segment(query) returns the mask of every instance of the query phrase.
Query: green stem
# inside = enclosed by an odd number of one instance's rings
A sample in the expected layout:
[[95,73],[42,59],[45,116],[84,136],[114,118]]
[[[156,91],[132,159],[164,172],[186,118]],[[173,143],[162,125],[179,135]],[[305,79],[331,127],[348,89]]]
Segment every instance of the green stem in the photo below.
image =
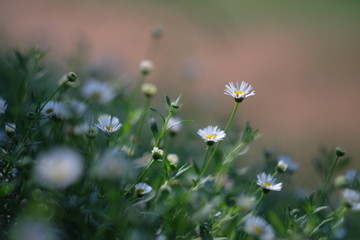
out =
[[262,201],[265,195],[264,191],[262,191],[260,196],[257,202],[256,206],[253,211],[255,213],[258,207]]
[[136,181],[136,182],[132,184],[130,188],[125,192],[124,196],[127,196],[132,189],[134,188],[137,183],[141,181],[141,180],[151,167],[155,161],[156,160],[152,159],[148,166],[146,168]]
[[196,188],[196,185],[197,187],[198,183],[205,173],[208,168],[210,164],[210,162],[208,158],[208,156],[211,146],[208,145],[206,148],[203,161],[203,166],[197,178],[194,183]]
[[168,123],[170,119],[174,112],[174,109],[171,107],[170,107],[168,116],[167,117],[165,120],[164,124],[162,128],[162,130],[159,137],[156,142],[156,147],[159,147],[160,144],[162,139],[165,135],[167,128]]
[[323,195],[332,176],[336,165],[339,158],[339,156],[336,156],[336,157],[333,163],[330,171],[328,175],[327,176],[321,191],[319,197],[318,197],[316,202],[314,206],[315,206],[315,208],[317,207]]
[[[230,126],[233,120],[239,106],[239,103],[236,103],[232,113],[230,117],[224,130],[225,134],[226,133]],[[206,165],[207,165],[206,169],[204,170],[205,172],[203,174],[206,172],[208,166],[211,164],[212,160],[214,157],[217,151],[221,145],[222,141],[220,141],[215,147],[215,148],[210,157],[208,160]],[[198,179],[200,179],[199,176]]]

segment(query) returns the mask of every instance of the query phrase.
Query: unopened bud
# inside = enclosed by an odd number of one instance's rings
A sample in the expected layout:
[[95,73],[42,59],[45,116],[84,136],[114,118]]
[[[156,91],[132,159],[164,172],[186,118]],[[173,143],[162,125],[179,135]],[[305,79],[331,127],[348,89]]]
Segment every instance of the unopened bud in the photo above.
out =
[[340,147],[336,147],[336,155],[339,157],[341,157],[345,155],[346,154],[346,150]]
[[175,167],[178,165],[179,161],[179,159],[177,155],[175,154],[169,154],[168,153],[167,158],[170,164],[171,165]]
[[155,84],[147,83],[143,83],[145,84],[142,84],[141,88],[142,92],[146,95],[145,96],[149,97],[153,97],[157,92],[157,88]]
[[67,75],[67,79],[68,81],[73,83],[74,82],[78,79],[77,75],[73,72],[69,72]]
[[156,25],[156,27],[155,25],[151,32],[152,37],[157,39],[162,37],[164,32],[164,30],[163,26],[160,25]]
[[283,161],[280,160],[277,165],[277,170],[280,172],[286,172],[287,168],[288,168],[288,164]]
[[153,61],[147,60],[143,60],[140,62],[139,69],[140,67],[140,72],[145,76],[149,74],[153,71],[154,67],[153,63],[151,62]]
[[155,161],[156,160],[162,159],[164,153],[163,150],[159,149],[158,147],[154,147],[152,151],[151,150],[152,156],[152,157]]

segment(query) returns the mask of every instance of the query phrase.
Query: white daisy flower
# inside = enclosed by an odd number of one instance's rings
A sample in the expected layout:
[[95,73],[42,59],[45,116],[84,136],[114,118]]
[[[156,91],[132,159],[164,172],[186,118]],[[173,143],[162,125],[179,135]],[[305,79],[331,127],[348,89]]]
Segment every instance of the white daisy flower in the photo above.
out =
[[43,108],[41,112],[43,114],[47,117],[52,117],[56,119],[60,119],[62,120],[68,118],[69,113],[68,112],[65,106],[62,102],[53,101],[49,101]]
[[152,191],[152,187],[145,183],[137,183],[135,186],[135,193],[139,196],[141,196],[147,194]]
[[112,116],[108,115],[101,115],[98,119],[98,123],[95,124],[96,128],[97,127],[104,132],[109,134],[117,131],[121,128],[122,125],[117,117]]
[[210,146],[214,144],[216,142],[223,140],[226,135],[226,133],[222,130],[221,130],[216,126],[209,126],[203,129],[199,129],[197,133],[203,138],[206,143]]
[[286,171],[291,172],[295,172],[298,168],[298,164],[294,162],[291,158],[285,155],[280,155],[277,157],[278,165],[282,164],[283,165],[284,165],[288,166],[286,167]]
[[82,91],[82,95],[87,99],[89,99],[97,102],[103,104],[110,102],[114,97],[114,94],[113,89],[109,83],[103,82],[98,81],[94,79],[91,79],[83,86]]
[[5,99],[4,101],[1,97],[0,100],[0,114],[6,113],[5,112],[7,108],[7,103]]
[[81,155],[69,148],[63,147],[59,147],[39,155],[36,162],[35,172],[35,176],[40,184],[47,186],[51,188],[65,188],[74,183],[79,179],[82,173],[83,169],[83,161]]
[[360,210],[360,195],[357,191],[350,189],[345,189],[343,192],[343,197],[346,203],[346,205],[352,209],[356,210]]
[[268,190],[279,191],[282,189],[282,183],[276,183],[276,179],[269,174],[263,173],[257,175],[257,181],[256,183],[264,189]]
[[235,84],[232,82],[226,85],[226,89],[224,90],[224,94],[234,97],[235,101],[237,102],[241,102],[247,97],[255,95],[255,91],[254,91],[252,86],[247,83],[243,81],[242,82],[240,86],[240,84],[236,82]]
[[261,240],[271,240],[275,238],[274,233],[274,231],[271,225],[267,223],[267,221],[262,218],[258,216],[249,216],[245,218],[245,224],[244,229],[247,234],[254,236]]

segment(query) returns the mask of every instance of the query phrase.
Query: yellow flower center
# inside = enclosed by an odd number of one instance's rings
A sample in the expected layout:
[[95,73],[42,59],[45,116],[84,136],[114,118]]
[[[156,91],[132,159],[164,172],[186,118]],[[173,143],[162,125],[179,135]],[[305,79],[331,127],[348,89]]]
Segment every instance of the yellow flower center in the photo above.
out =
[[272,184],[268,182],[264,182],[263,184],[267,187],[273,186],[272,185]]
[[243,94],[245,92],[243,91],[238,90],[236,91],[235,92],[235,93],[237,96]]
[[108,125],[104,127],[109,131],[110,131],[114,128],[112,127],[114,126]]
[[263,229],[258,225],[254,224],[252,227],[255,232],[259,235],[263,235],[264,233]]
[[136,189],[136,194],[138,195],[142,195],[144,191],[144,189],[140,188],[138,189]]
[[210,135],[206,135],[205,137],[210,140],[212,140],[216,138],[216,135],[212,134],[208,134]]
[[54,112],[54,109],[50,108],[45,111],[46,114],[50,114]]

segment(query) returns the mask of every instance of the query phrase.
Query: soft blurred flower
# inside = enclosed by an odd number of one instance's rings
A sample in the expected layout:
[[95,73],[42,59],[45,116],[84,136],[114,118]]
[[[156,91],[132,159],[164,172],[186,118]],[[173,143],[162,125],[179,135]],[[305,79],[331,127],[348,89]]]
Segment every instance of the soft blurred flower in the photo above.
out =
[[170,165],[177,167],[175,166],[177,166],[179,162],[179,158],[177,154],[171,154],[173,153],[167,155],[167,160],[169,161]]
[[114,98],[114,94],[112,86],[108,83],[99,81],[94,79],[91,79],[83,86],[82,91],[82,95],[87,99],[88,99],[92,100],[101,104],[104,104],[109,102]]
[[226,85],[226,89],[224,90],[224,94],[234,97],[235,101],[237,102],[241,102],[247,97],[255,95],[255,91],[254,91],[252,86],[247,83],[243,81],[242,82],[240,86],[240,84],[236,82],[235,84],[232,82]]
[[157,147],[154,147],[151,152],[152,153],[152,157],[154,160],[158,160],[162,158],[164,153],[165,152],[161,149]]
[[145,183],[137,183],[135,186],[135,192],[137,195],[138,196],[142,196],[151,192],[152,191],[152,187]]
[[217,126],[209,126],[201,130],[200,128],[197,133],[197,134],[202,137],[205,142],[210,146],[214,144],[216,142],[220,141],[224,139],[226,135],[224,131],[219,129]]
[[244,229],[247,234],[254,236],[261,240],[270,240],[275,238],[274,233],[272,226],[267,223],[267,221],[262,218],[258,216],[249,216],[245,218],[245,224]]
[[360,210],[360,195],[357,191],[350,189],[345,189],[343,192],[343,197],[345,202],[348,207],[354,210]]
[[51,117],[56,119],[60,119],[62,120],[68,118],[69,114],[65,106],[62,102],[53,101],[49,101],[43,108],[41,112],[47,117]]
[[254,196],[250,196],[242,194],[237,198],[237,204],[241,209],[243,211],[250,211],[255,208],[256,204],[256,198]]
[[96,177],[104,179],[114,179],[114,180],[128,177],[132,175],[131,167],[130,167],[123,154],[118,148],[112,148],[114,149],[109,149],[107,150],[97,158],[92,169],[92,172]]
[[43,220],[26,219],[24,219],[19,221],[19,222],[15,224],[10,233],[10,240],[57,240],[59,239],[55,233],[55,231],[51,225],[47,222]]
[[7,108],[7,103],[5,99],[4,101],[1,97],[0,100],[0,114],[6,113],[5,112]]
[[99,128],[102,131],[109,134],[117,131],[121,128],[122,125],[117,117],[112,116],[108,115],[101,115],[98,119],[98,123],[95,124],[95,126]]
[[360,176],[358,171],[354,169],[353,169],[346,171],[345,176],[345,177],[348,183],[353,183],[355,181],[359,181],[360,183]]
[[16,130],[16,125],[15,123],[11,123],[7,122],[6,124],[5,122],[5,131],[8,133],[14,133]]
[[74,99],[75,100],[70,100],[68,103],[70,109],[73,115],[77,117],[82,117],[85,112],[87,108],[87,104],[84,103],[84,102]]
[[157,88],[155,84],[147,83],[143,83],[141,87],[141,91],[146,95],[144,96],[151,97],[155,96],[157,92]]
[[79,179],[82,173],[83,169],[83,161],[81,155],[73,150],[69,148],[65,147],[59,147],[51,150],[47,152],[41,154],[37,157],[35,171],[35,176],[40,184],[47,186],[51,188],[65,188],[74,183]]
[[257,181],[256,183],[264,189],[268,190],[279,191],[282,189],[282,183],[276,183],[276,179],[269,174],[263,173],[257,175]]
[[79,125],[75,126],[73,130],[74,134],[80,136],[86,136],[90,138],[92,138],[96,136],[98,132],[98,128],[95,127],[89,123],[85,122]]
[[289,156],[284,155],[280,155],[277,157],[278,165],[280,164],[280,163],[287,166],[286,171],[291,172],[293,172],[297,170],[298,168],[298,164],[293,161]]
[[149,74],[153,71],[154,67],[153,63],[151,62],[153,61],[147,60],[142,60],[139,65],[140,72],[144,75],[148,75]]
[[179,122],[183,121],[179,118],[177,117],[171,117],[169,120],[167,127],[168,132],[169,130],[170,135],[174,136],[175,135],[181,130],[182,126],[183,125]]

